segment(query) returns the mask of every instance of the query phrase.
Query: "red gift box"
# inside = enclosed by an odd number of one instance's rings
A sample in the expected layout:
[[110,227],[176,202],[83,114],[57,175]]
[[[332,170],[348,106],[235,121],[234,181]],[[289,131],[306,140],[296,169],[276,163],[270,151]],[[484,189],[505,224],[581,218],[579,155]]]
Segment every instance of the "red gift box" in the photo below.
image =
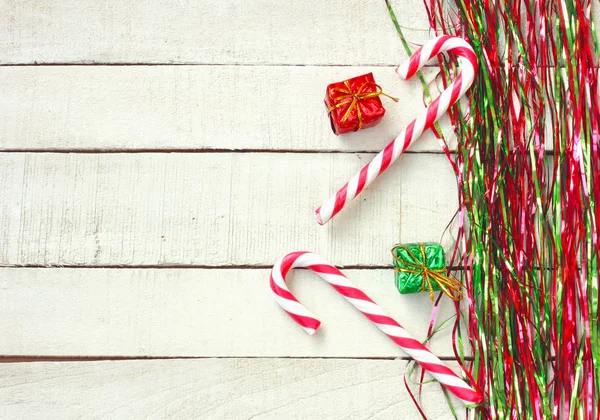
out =
[[325,103],[328,110],[332,128],[336,135],[356,131],[376,125],[385,114],[385,110],[379,97],[380,95],[384,95],[397,102],[398,100],[383,93],[381,87],[375,83],[372,72],[340,82],[328,85],[326,91]]

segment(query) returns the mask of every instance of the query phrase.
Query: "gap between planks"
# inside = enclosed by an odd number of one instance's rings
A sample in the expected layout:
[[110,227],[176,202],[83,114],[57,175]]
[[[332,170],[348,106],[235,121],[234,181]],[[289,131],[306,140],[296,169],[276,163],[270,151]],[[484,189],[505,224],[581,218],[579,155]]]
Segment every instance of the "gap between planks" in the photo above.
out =
[[[398,65],[383,64],[379,63],[371,64],[367,63],[351,64],[337,63],[333,64],[319,63],[313,64],[291,63],[217,63],[171,62],[148,63],[140,62],[117,62],[119,63],[107,62],[34,62],[32,63],[0,63],[0,67],[93,67],[154,67],[177,66],[208,67],[313,67],[318,68],[341,67],[362,67],[385,68],[396,69]],[[545,69],[566,68],[563,64],[558,65],[538,66],[539,69]],[[439,64],[425,64],[421,68],[428,69],[439,70]],[[516,63],[509,67],[520,68],[522,64]],[[503,60],[499,63],[508,64],[508,60]],[[600,66],[595,66],[597,70]]]
[[[48,149],[26,148],[24,149],[8,149],[0,150],[0,153],[34,153],[57,154],[87,154],[91,155],[98,154],[155,154],[159,153],[168,154],[229,154],[233,153],[238,154],[373,154],[378,152],[373,150],[344,150],[326,149],[322,150],[306,149],[215,149],[208,148],[192,149],[113,149],[106,150],[102,149]],[[445,155],[445,151],[441,150],[407,150],[401,153],[404,155]],[[545,156],[554,156],[553,150],[545,150]],[[451,151],[453,155],[456,152]]]
[[[0,355],[0,364],[5,363],[25,363],[48,362],[82,362],[105,361],[120,361],[143,360],[193,360],[216,359],[254,359],[261,360],[282,359],[305,360],[317,359],[328,360],[378,360],[391,361],[395,360],[412,361],[410,357],[405,356],[393,357],[354,357],[310,356],[291,356],[287,357],[279,356],[275,357],[253,356],[225,356],[221,357],[209,356],[204,357],[200,356],[175,356],[171,357],[167,356],[150,356],[146,357],[142,356],[8,356]],[[447,361],[456,361],[456,358],[448,356],[438,356],[440,360]],[[473,357],[465,356],[464,361],[472,361]]]
[[[116,264],[112,265],[79,265],[75,264],[65,265],[58,265],[24,264],[22,265],[0,265],[0,268],[24,268],[47,269],[142,269],[192,269],[215,270],[231,270],[235,269],[256,270],[272,269],[272,265],[259,264],[255,265],[211,265],[183,264],[179,265],[175,264],[157,265],[159,264],[149,265],[120,265]],[[394,267],[390,265],[336,265],[336,267],[342,270],[392,270]],[[460,265],[447,267],[451,271],[462,270],[465,266]],[[300,270],[306,270],[306,268],[296,268]]]
[[[0,150],[0,153],[39,153],[62,154],[149,154],[154,153],[177,154],[228,154],[232,153],[257,154],[372,154],[377,152],[370,150],[345,150],[325,149],[321,150],[307,149],[217,149],[219,148],[177,149],[91,149],[84,148],[78,149],[47,149],[26,148],[22,149],[8,149]],[[402,154],[434,154],[432,155],[444,154],[443,150],[432,150],[416,151],[407,150]]]
[[[319,64],[285,63],[206,63],[181,62],[171,63],[167,62],[157,63],[129,62],[121,62],[117,63],[105,62],[84,62],[80,63],[72,62],[45,62],[39,63],[35,62],[33,63],[0,63],[0,67],[49,67],[54,66],[77,67],[106,66],[104,67],[127,66],[153,67],[168,66],[194,66],[199,67],[203,66],[210,67],[228,66],[245,67],[341,67],[358,67],[363,65],[357,64],[327,64],[323,63]],[[365,64],[364,66],[380,68],[394,68],[398,67],[397,65],[381,64]],[[427,64],[422,67],[431,68],[438,68],[438,65],[432,64]]]

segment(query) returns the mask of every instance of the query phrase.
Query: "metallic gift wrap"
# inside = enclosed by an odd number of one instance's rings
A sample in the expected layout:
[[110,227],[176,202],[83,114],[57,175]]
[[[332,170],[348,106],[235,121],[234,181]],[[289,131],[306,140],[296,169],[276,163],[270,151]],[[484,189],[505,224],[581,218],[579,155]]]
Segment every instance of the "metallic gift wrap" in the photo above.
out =
[[[394,265],[396,269],[396,287],[400,293],[405,294],[416,293],[429,290],[427,279],[424,278],[424,271],[422,267],[426,267],[430,270],[446,273],[445,255],[441,245],[434,243],[411,243],[409,244],[397,245],[393,248],[392,253],[394,257]],[[442,290],[435,279],[431,279],[431,288],[434,292]]]
[[372,72],[340,82],[328,85],[326,90],[325,103],[329,114],[332,130],[336,135],[356,131],[376,125],[384,115],[385,111],[381,101],[380,96],[385,96],[398,103],[398,99],[390,96],[383,92],[380,86],[376,84]]

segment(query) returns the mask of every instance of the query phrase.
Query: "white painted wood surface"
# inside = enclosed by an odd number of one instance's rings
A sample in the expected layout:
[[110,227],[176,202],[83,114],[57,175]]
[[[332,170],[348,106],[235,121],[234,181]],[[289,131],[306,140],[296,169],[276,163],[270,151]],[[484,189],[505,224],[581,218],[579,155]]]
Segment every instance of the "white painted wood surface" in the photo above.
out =
[[[8,0],[0,3],[0,207],[0,266],[0,327],[0,356],[138,358],[149,360],[0,363],[0,418],[5,419],[305,419],[411,419],[419,417],[402,383],[407,361],[386,359],[405,355],[317,277],[298,271],[290,287],[323,321],[322,330],[312,338],[303,333],[270,298],[266,267],[287,252],[304,248],[322,254],[335,264],[363,268],[343,271],[416,336],[424,339],[432,305],[426,295],[400,296],[394,288],[389,251],[395,242],[454,240],[443,232],[457,210],[454,175],[432,135],[426,136],[369,190],[325,228],[316,225],[313,210],[372,157],[379,150],[424,108],[420,82],[398,80],[392,68],[407,59],[384,4],[352,0],[281,2],[271,0],[206,2],[149,0],[144,2],[76,0],[37,1]],[[322,102],[326,84],[372,70],[385,91],[402,99],[400,105],[385,101],[388,114],[378,127],[342,137],[332,135]],[[408,39],[419,44],[430,38],[422,0],[393,2]],[[438,385],[427,385],[422,401],[430,418],[452,418]],[[452,357],[448,328],[435,336],[431,347],[441,356]],[[445,301],[437,323],[452,315],[451,302]],[[160,360],[156,357],[194,357],[203,359]],[[429,81],[436,77],[433,70],[425,71]]]
[[446,243],[452,244],[452,235],[442,235],[457,210],[456,184],[451,167],[443,155],[409,154],[404,156],[350,206],[325,227],[317,224],[314,210],[372,157],[364,154],[224,153],[59,154],[53,153],[0,153],[0,176],[12,193],[0,200],[0,224],[6,228],[0,232],[0,240],[8,246],[0,248],[0,263],[4,265],[65,265],[88,266],[123,265],[202,265],[206,266],[269,265],[288,252],[305,249],[320,254],[336,265],[391,266],[390,248],[397,242],[438,241],[443,237]]
[[[408,364],[404,361],[356,360],[224,359],[206,359],[202,360],[161,360],[61,363],[24,363],[0,365],[0,417],[7,419],[45,420],[50,419],[72,420],[79,419],[125,420],[138,419],[154,420],[175,419],[272,420],[291,419],[305,420],[340,419],[415,419],[420,417],[405,388],[403,378]],[[452,419],[438,384],[424,385],[423,399],[426,412],[432,419]],[[459,408],[458,413],[464,418],[464,410]]]
[[[297,296],[323,323],[317,334],[310,336],[297,326],[273,300],[268,284],[269,269],[42,269],[0,268],[0,344],[0,355],[104,356],[199,357],[392,357],[407,357],[399,348],[317,276],[305,270],[297,270],[289,275],[290,288]],[[346,275],[418,339],[425,340],[432,306],[428,294],[401,295],[395,290],[394,270],[344,270]],[[437,326],[448,320],[447,326],[435,335],[431,342],[432,348],[439,356],[453,357],[450,344],[451,328],[455,321],[453,302],[444,298],[438,318]]]
[[[378,152],[425,108],[420,81],[416,77],[408,81],[400,80],[392,67],[199,66],[35,66],[31,67],[0,67],[0,89],[2,93],[3,111],[0,115],[0,149],[61,150],[134,150],[138,149],[169,150],[238,149],[326,151],[367,151]],[[333,134],[323,102],[327,84],[372,71],[376,81],[391,95],[400,98],[399,104],[383,98],[387,113],[379,125],[371,129],[338,137]],[[429,133],[411,147],[411,151],[442,151],[437,140]],[[435,84],[436,71],[426,68],[425,74],[435,96],[441,88]]]
[[[306,65],[396,65],[406,57],[384,3],[355,0],[309,0],[283,4],[275,0],[200,2],[192,0],[149,0],[144,2],[79,0],[46,1],[24,0],[5,0],[0,5],[0,50],[3,63],[14,64],[66,63],[165,64]],[[431,38],[425,7],[421,0],[394,0],[393,4],[406,38],[416,46]],[[598,8],[593,5],[592,18],[597,26],[600,19]]]
[[[187,63],[212,64],[365,65],[396,65],[405,55],[384,3],[366,3],[361,0],[308,0],[283,4],[275,0],[199,2],[194,0],[153,0],[141,2],[118,0],[99,2],[92,0],[63,0],[59,1],[5,0],[0,6],[0,50],[5,63]],[[422,42],[429,38],[426,10],[420,0],[394,1],[401,24],[406,27],[406,34],[413,42]]]

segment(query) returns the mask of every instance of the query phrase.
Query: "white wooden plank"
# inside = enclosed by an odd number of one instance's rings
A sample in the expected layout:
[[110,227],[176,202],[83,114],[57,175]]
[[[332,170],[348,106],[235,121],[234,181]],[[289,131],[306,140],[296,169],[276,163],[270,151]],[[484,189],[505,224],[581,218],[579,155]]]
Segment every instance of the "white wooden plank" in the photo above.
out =
[[21,221],[25,210],[22,206],[24,189],[23,177],[23,170],[25,159],[25,155],[15,155],[10,158],[2,160],[2,167],[0,170],[0,184],[2,191],[0,195],[0,207],[4,209],[0,213],[0,231],[5,232],[0,239],[0,261],[5,261],[16,260],[18,254],[16,247],[10,247],[8,238],[19,238]]
[[[273,0],[201,2],[191,0],[130,2],[122,0],[107,2],[88,0],[64,0],[41,3],[35,0],[6,0],[0,6],[0,63],[47,63],[51,62],[90,63],[148,63],[307,64],[396,64],[404,55],[396,32],[390,19],[384,2],[366,3],[360,0],[337,0],[325,2],[314,0],[284,3]],[[406,27],[406,35],[411,41],[422,42],[428,38],[426,10],[421,0],[395,1],[400,23]]]
[[[249,357],[406,357],[405,353],[322,280],[305,269],[292,272],[287,282],[298,299],[323,322],[316,335],[309,336],[276,304],[269,287],[269,269],[52,269],[0,268],[0,337],[0,355],[60,356]],[[393,269],[374,270],[343,270],[348,277],[419,340],[426,340],[432,305],[427,293],[400,295],[395,288]],[[455,312],[453,302],[444,297],[437,318],[437,326],[449,321],[431,340],[432,350],[441,357],[453,357],[451,333]]]
[[[152,149],[157,150],[184,149],[241,149],[347,151],[379,151],[424,109],[423,92],[418,78],[403,82],[390,67],[270,67],[220,66],[36,66],[30,67],[0,67],[0,87],[3,111],[0,115],[0,149],[63,150],[75,149],[100,150]],[[337,137],[332,132],[323,101],[327,84],[372,71],[387,93],[401,99],[397,104],[383,97],[387,113],[379,125],[370,129]],[[433,134],[427,134],[414,145],[412,151],[442,151]],[[425,73],[428,80],[433,80],[437,72],[428,68]],[[432,94],[437,95],[439,89],[432,83]]]
[[[403,375],[407,363],[402,361],[326,360],[230,359],[210,360],[157,360],[105,362],[0,364],[0,411],[2,418],[10,419],[25,418],[29,420],[122,419],[170,420],[179,419],[237,419],[241,420],[294,419],[414,419],[420,416],[403,384]],[[453,419],[446,400],[437,383],[424,385],[421,403],[430,419]],[[460,418],[464,418],[465,411],[457,400],[452,398]]]
[[[218,266],[231,265],[268,265],[287,252],[305,249],[321,254],[336,265],[391,265],[389,250],[396,242],[439,241],[457,209],[456,186],[449,163],[443,155],[408,154],[402,157],[368,190],[325,227],[317,225],[313,210],[373,156],[364,154],[188,153],[110,154],[0,153],[0,172],[6,186],[19,184],[22,194],[0,196],[0,221],[13,227],[0,232],[0,265],[171,265],[188,264]],[[443,242],[451,245],[452,238],[446,233]]]
[[[31,63],[186,63],[209,64],[394,65],[406,57],[388,13],[384,2],[366,2],[359,0],[309,0],[283,3],[273,0],[255,0],[248,2],[229,0],[216,2],[185,0],[131,2],[123,0],[100,2],[92,0],[63,0],[42,2],[34,0],[6,0],[0,4],[0,64]],[[408,40],[415,44],[422,43],[431,37],[425,7],[422,0],[395,0],[393,4],[400,23]],[[592,18],[597,26],[600,21],[599,10],[594,3]]]

